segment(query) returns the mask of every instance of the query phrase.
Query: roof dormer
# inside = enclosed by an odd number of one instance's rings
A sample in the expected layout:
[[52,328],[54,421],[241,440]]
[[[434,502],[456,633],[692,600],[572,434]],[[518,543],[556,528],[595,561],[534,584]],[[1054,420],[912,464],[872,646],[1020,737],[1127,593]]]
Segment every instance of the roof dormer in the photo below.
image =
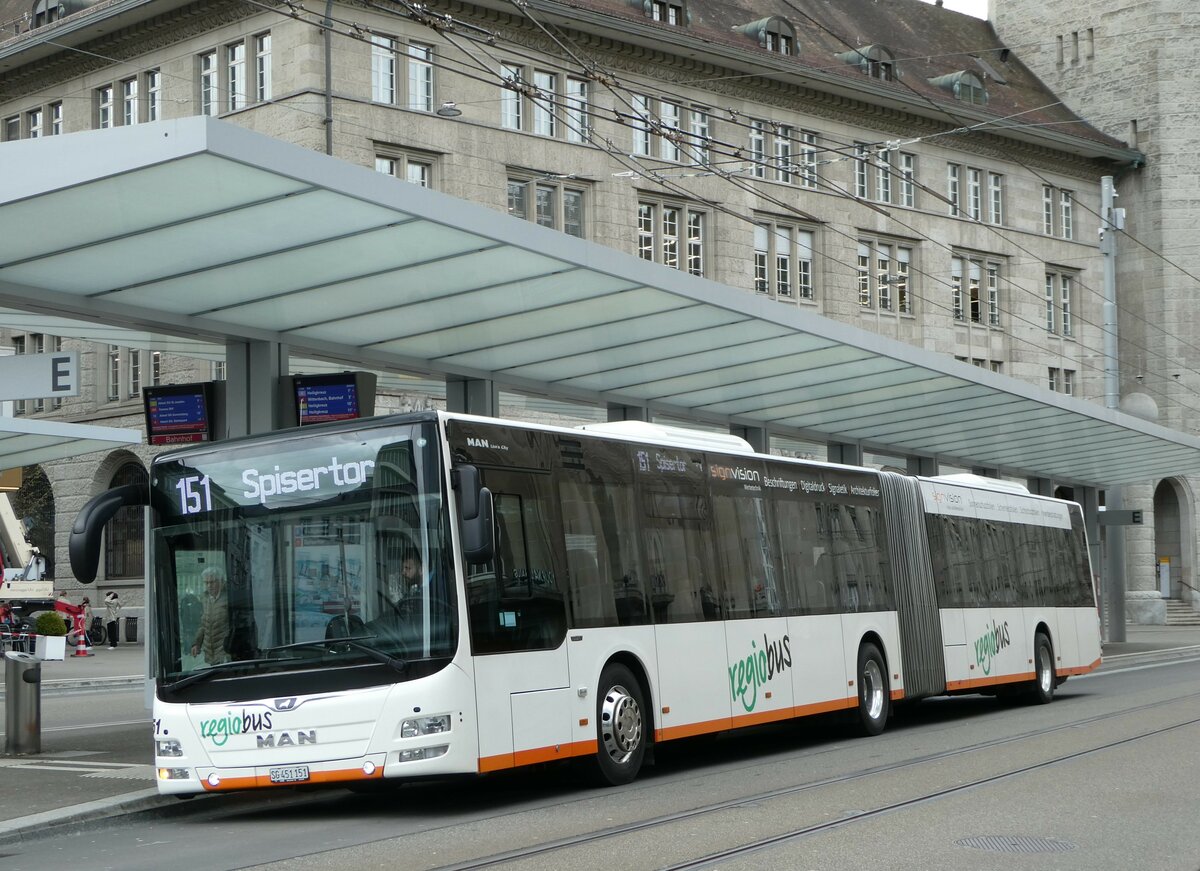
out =
[[640,8],[649,19],[673,26],[684,27],[690,25],[690,14],[687,9],[685,0],[632,0],[632,5],[636,8]]
[[794,26],[785,18],[778,16],[771,16],[747,24],[735,27],[734,30],[748,36],[756,41],[760,47],[772,52],[787,55],[798,54],[798,49]]
[[897,78],[897,74],[893,51],[881,45],[869,45],[838,54],[837,58],[850,65],[858,67],[864,74],[870,77],[884,81],[891,81]]
[[968,70],[964,70],[929,79],[930,83],[953,94],[956,100],[977,105],[986,105],[988,101],[988,95],[981,79],[978,75]]

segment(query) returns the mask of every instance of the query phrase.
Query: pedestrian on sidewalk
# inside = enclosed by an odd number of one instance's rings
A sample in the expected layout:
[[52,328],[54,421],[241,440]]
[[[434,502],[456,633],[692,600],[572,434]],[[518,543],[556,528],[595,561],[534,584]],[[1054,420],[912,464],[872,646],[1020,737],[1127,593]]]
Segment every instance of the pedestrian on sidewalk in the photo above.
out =
[[105,596],[105,619],[110,650],[115,650],[118,644],[118,630],[121,607],[118,596],[117,591],[108,591]]

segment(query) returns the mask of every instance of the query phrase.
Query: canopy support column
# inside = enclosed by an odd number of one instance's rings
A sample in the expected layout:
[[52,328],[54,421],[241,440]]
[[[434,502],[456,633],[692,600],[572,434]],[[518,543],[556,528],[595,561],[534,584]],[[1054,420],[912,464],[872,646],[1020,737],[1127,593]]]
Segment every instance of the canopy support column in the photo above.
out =
[[648,422],[650,421],[650,416],[649,409],[643,406],[630,406],[611,403],[607,405],[607,418],[608,422],[616,422],[630,420]]
[[288,374],[288,352],[286,344],[269,341],[247,341],[227,340],[226,345],[226,417],[227,431],[223,437],[234,437],[274,431],[279,428],[279,392],[280,378]]
[[499,416],[499,391],[494,381],[486,379],[473,379],[448,376],[446,382],[447,411],[493,417]]
[[731,425],[730,430],[731,434],[742,438],[749,442],[755,452],[764,454],[769,452],[769,440],[766,428],[758,427]]
[[862,465],[862,450],[860,445],[856,443],[848,443],[828,442],[828,461],[832,463],[838,463],[850,465]]

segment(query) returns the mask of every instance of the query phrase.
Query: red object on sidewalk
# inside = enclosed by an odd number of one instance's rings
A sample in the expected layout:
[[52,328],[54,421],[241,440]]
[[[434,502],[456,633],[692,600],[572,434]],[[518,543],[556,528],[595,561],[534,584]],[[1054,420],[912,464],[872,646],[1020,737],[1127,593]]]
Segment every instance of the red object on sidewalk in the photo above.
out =
[[89,648],[88,642],[85,633],[76,628],[76,641],[75,650],[73,654],[74,657],[82,657],[93,656],[94,654]]

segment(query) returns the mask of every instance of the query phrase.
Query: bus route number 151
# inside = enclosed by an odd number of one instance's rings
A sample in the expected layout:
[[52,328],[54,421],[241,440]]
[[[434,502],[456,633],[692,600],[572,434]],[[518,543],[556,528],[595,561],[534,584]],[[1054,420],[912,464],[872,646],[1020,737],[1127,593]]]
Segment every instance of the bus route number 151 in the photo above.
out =
[[179,493],[181,513],[185,515],[196,514],[213,510],[209,476],[188,476],[181,478],[175,486]]

